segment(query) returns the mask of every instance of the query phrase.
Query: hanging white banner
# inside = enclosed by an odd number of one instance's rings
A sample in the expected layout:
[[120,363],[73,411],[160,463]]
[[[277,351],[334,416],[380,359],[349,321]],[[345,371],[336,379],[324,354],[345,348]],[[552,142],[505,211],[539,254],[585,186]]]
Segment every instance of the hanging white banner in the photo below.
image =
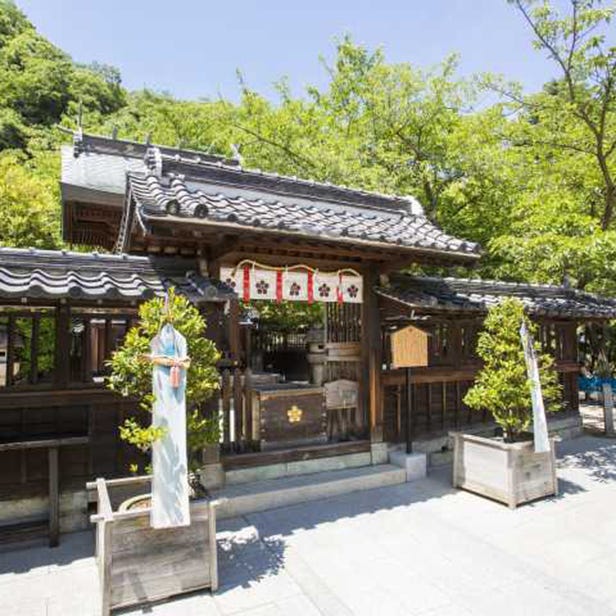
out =
[[291,270],[291,271],[283,271],[283,288],[282,299],[289,301],[308,301],[308,272]]
[[241,268],[225,267],[221,267],[220,272],[220,280],[226,284],[230,287],[241,297],[242,295],[242,286],[243,272]]
[[363,296],[363,280],[361,276],[342,274],[341,279],[342,301],[346,303],[361,303]]
[[527,327],[525,320],[523,318],[520,329],[520,335],[527,367],[528,378],[531,383],[531,393],[533,416],[534,448],[537,453],[550,451],[550,447],[549,436],[541,386],[538,363],[533,343],[533,339]]
[[339,272],[320,272],[307,269],[268,269],[251,264],[241,265],[235,267],[223,266],[220,271],[220,279],[232,288],[242,300],[300,301],[361,303],[363,298],[363,280],[361,276],[353,273]]
[[314,297],[315,301],[328,302],[338,302],[339,275],[336,273],[328,273],[316,272],[314,276]]
[[254,268],[251,268],[250,273],[250,299],[274,300],[277,299],[276,289],[277,277],[277,271]]
[[190,525],[189,493],[186,440],[186,405],[185,401],[187,349],[186,339],[168,322],[151,342],[151,360],[153,364],[153,390],[154,400],[152,420],[152,426],[164,429],[161,438],[155,440],[152,446],[152,492],[150,522],[152,528],[164,528]]

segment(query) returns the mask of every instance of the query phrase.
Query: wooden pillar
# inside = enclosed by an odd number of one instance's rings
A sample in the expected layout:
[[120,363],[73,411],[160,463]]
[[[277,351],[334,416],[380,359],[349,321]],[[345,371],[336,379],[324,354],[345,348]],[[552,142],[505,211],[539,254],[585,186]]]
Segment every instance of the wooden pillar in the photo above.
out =
[[362,351],[362,400],[368,416],[370,429],[370,439],[374,442],[379,442],[383,440],[383,410],[381,400],[381,384],[382,350],[380,317],[378,306],[378,300],[373,288],[378,282],[378,273],[375,268],[365,269],[363,284],[363,298],[361,323],[362,327],[361,337]]
[[30,359],[30,371],[29,380],[31,384],[36,384],[38,381],[38,348],[40,329],[40,313],[34,313],[31,323]]
[[55,385],[60,388],[67,388],[70,377],[70,311],[68,306],[60,305],[56,311],[55,334]]
[[59,521],[60,513],[59,490],[58,452],[58,447],[50,447],[48,450],[49,472],[49,543],[50,547],[56,547],[59,543]]
[[239,319],[240,313],[239,300],[235,299],[230,300],[229,315],[229,330],[228,334],[230,359],[235,362],[240,362],[240,330]]
[[91,362],[92,364],[91,355],[91,320],[89,316],[84,315],[83,320],[84,329],[82,335],[81,382],[91,382]]
[[7,325],[7,345],[6,358],[5,381],[5,385],[7,388],[13,386],[14,372],[14,368],[15,350],[14,346],[15,334],[14,330],[15,328],[15,319],[13,315],[9,313]]

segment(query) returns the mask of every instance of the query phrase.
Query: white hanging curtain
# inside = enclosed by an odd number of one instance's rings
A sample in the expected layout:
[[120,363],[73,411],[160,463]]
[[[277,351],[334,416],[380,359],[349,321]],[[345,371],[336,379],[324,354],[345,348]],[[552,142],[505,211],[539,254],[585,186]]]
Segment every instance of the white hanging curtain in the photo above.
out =
[[275,301],[292,301],[354,303],[361,303],[363,296],[363,278],[357,271],[346,269],[333,272],[322,272],[304,265],[298,265],[281,268],[264,266],[252,261],[244,261],[233,267],[227,266],[221,268],[221,280],[226,283],[245,301],[259,299]]

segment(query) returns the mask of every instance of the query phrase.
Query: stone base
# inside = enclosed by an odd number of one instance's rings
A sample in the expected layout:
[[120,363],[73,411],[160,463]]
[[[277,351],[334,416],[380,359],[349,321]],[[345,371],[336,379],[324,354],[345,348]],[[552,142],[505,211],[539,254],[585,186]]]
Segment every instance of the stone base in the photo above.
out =
[[413,481],[419,479],[425,478],[427,474],[427,455],[424,453],[412,453],[408,454],[404,451],[392,451],[389,455],[390,464],[397,466],[405,470],[407,482]]
[[[427,454],[429,468],[453,463],[453,432],[441,434],[421,439],[413,442],[413,451]],[[579,437],[583,434],[582,419],[580,415],[567,415],[561,418],[557,413],[548,418],[548,429],[550,436],[557,436],[559,441],[568,440]],[[465,434],[490,437],[494,435],[495,423],[475,424],[463,428]]]
[[199,471],[199,478],[202,485],[208,490],[222,488],[225,484],[225,473],[221,463],[213,463],[209,464],[205,464]]
[[383,442],[372,442],[371,445],[371,465],[388,464],[388,447],[387,443]]
[[405,474],[403,470],[392,465],[386,464],[322,472],[311,474],[245,483],[233,485],[228,484],[224,489],[212,491],[212,496],[217,502],[216,512],[217,519],[222,519],[317,500],[370,489],[403,484],[405,480]]
[[[47,519],[49,513],[49,500],[47,496],[34,496],[27,498],[0,501],[0,528],[19,523],[32,523]],[[60,492],[60,533],[83,530],[89,527],[87,494],[85,490],[76,490]]]
[[[304,460],[299,460],[231,470],[225,472],[224,482],[226,486],[289,477],[368,466],[374,464],[371,452],[364,452]],[[387,463],[387,455],[383,462]]]

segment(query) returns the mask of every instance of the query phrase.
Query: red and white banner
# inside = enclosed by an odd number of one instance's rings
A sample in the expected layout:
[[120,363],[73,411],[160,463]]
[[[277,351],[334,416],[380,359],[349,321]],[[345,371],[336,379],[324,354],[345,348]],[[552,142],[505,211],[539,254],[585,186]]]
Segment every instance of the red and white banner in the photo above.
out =
[[359,274],[346,270],[335,272],[322,272],[298,266],[288,269],[267,268],[251,264],[240,264],[235,267],[221,267],[221,280],[233,289],[243,301],[253,300],[288,301],[362,303],[363,279]]

